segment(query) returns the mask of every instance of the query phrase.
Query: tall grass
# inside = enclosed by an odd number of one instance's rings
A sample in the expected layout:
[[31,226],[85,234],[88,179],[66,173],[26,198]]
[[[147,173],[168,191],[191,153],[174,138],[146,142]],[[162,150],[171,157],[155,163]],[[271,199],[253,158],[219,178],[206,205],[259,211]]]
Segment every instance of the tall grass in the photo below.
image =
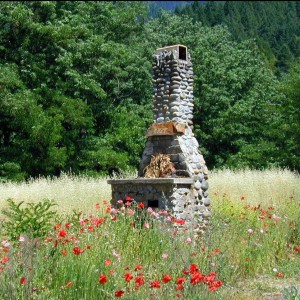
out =
[[[37,202],[43,199],[55,200],[58,204],[59,208],[62,213],[70,213],[73,209],[85,212],[101,199],[105,199],[109,200],[111,197],[111,187],[107,182],[107,178],[103,177],[99,178],[93,178],[85,176],[75,176],[71,174],[63,174],[61,177],[32,179],[27,182],[17,183],[0,183],[0,210],[5,204],[6,199],[11,198],[17,201],[33,202]],[[218,196],[225,195],[232,200],[239,201],[241,197],[245,198],[246,202],[255,205],[264,203],[266,205],[281,205],[283,201],[286,197],[294,197],[300,200],[300,175],[288,170],[276,169],[260,171],[256,170],[250,170],[234,171],[227,169],[219,171],[212,171],[209,177],[209,192],[212,199],[212,205],[218,201]],[[135,174],[125,174],[124,176],[129,176],[133,178]]]
[[252,170],[233,171],[228,169],[217,171],[212,171],[209,178],[210,186],[210,193],[212,197],[218,195],[227,195],[232,200],[239,201],[241,197],[244,197],[247,203],[255,205],[261,204],[281,206],[287,197],[293,197],[300,200],[300,177],[298,173],[292,172],[286,169]]
[[109,200],[111,196],[111,187],[107,183],[107,178],[103,177],[99,178],[93,178],[85,176],[75,176],[71,174],[64,174],[59,177],[49,178],[41,177],[41,178],[29,180],[28,182],[15,183],[9,182],[0,184],[0,209],[4,207],[6,199],[11,198],[18,202],[19,201],[31,202],[35,203],[44,199],[54,200],[58,205],[60,214],[68,214],[75,210],[79,210],[87,213],[94,205],[96,203],[103,199]]
[[[55,200],[59,204],[58,212],[68,215],[65,221],[53,228],[46,240],[26,242],[22,245],[13,244],[0,248],[0,288],[14,299],[116,299],[115,291],[123,291],[123,299],[173,299],[179,297],[186,299],[267,299],[263,295],[283,295],[282,290],[286,287],[286,299],[296,299],[288,291],[297,291],[300,284],[299,274],[300,264],[300,179],[298,174],[285,170],[275,170],[255,171],[246,170],[237,172],[226,170],[212,172],[209,179],[212,202],[212,217],[209,229],[202,238],[187,231],[180,234],[167,222],[158,222],[159,218],[153,224],[148,219],[139,225],[131,207],[114,211],[109,207],[110,189],[105,178],[97,179],[64,175],[60,178],[34,180],[27,183],[17,184],[7,183],[0,186],[0,202],[3,207],[8,199],[38,202],[46,198]],[[195,273],[183,273],[195,265],[206,275],[215,273],[223,282],[223,287],[211,293],[205,284],[194,284],[191,280]],[[137,289],[134,283],[137,277],[142,277],[145,283]],[[73,208],[84,212],[78,215],[70,215]],[[165,275],[170,275],[172,279],[167,283],[162,282]],[[108,282],[99,283],[100,275],[104,275]],[[180,278],[186,278],[182,286],[177,283]],[[150,287],[155,280],[160,287]],[[9,262],[5,262],[6,253],[9,253]],[[21,285],[20,280],[24,277],[27,281]],[[142,266],[142,270],[135,270],[138,265]],[[128,274],[133,275],[133,279],[129,279]]]

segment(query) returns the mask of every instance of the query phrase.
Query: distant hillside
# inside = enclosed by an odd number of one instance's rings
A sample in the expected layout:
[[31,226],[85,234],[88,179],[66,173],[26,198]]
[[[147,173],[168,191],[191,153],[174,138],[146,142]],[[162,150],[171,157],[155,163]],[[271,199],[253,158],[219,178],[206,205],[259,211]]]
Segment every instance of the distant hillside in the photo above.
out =
[[195,1],[144,1],[147,2],[149,4],[150,12],[150,16],[153,17],[157,17],[161,9],[173,12],[177,9],[181,9],[185,7],[187,4],[191,4]]
[[180,8],[186,6],[184,5],[190,4],[195,1],[147,1],[151,4],[150,5],[156,6],[162,8],[166,10],[173,11],[177,8],[180,7]]
[[207,26],[214,26],[220,24],[226,24],[236,40],[240,41],[249,38],[254,38],[268,61],[271,68],[280,72],[286,72],[300,55],[300,2],[296,1],[207,1],[203,4],[202,1],[194,1],[194,2],[176,9],[175,13],[181,14],[185,14]]

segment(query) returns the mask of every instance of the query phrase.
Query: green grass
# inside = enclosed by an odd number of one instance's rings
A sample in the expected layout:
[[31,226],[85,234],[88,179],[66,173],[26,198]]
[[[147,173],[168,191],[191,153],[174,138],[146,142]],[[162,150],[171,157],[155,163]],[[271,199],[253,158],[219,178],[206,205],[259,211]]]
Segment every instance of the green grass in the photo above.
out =
[[[115,299],[115,291],[124,291],[122,299],[200,299],[276,299],[276,295],[290,299],[298,299],[293,295],[300,285],[299,272],[300,264],[300,176],[288,170],[276,170],[256,171],[245,170],[238,172],[228,170],[212,172],[209,179],[210,185],[209,191],[212,202],[212,216],[210,228],[205,236],[199,237],[188,231],[178,235],[169,221],[160,216],[163,222],[147,219],[148,226],[140,226],[131,208],[121,209],[113,214],[109,213],[110,186],[106,182],[106,178],[94,179],[66,175],[62,178],[46,179],[20,184],[3,184],[0,188],[1,192],[0,201],[3,208],[7,205],[5,199],[12,198],[17,202],[23,200],[37,203],[46,198],[56,200],[59,205],[57,210],[60,215],[60,226],[53,224],[53,228],[45,238],[36,240],[30,239],[21,243],[12,241],[3,232],[1,242],[8,241],[11,245],[0,248],[0,292],[0,299]],[[220,279],[224,285],[211,293],[207,284],[201,283],[194,285],[190,281],[193,274],[184,274],[182,270],[188,270],[194,263],[204,275],[216,273],[215,281]],[[135,291],[135,279],[140,276],[146,282]],[[182,290],[178,289],[177,279],[182,277],[186,278]],[[105,283],[99,284],[99,277],[102,273],[109,280]],[[167,284],[162,281],[166,273],[172,278]],[[153,281],[160,281],[160,288],[150,287]],[[125,280],[125,273],[129,273],[134,277],[129,282]],[[74,254],[74,247],[79,247],[82,253]],[[72,214],[73,208],[83,212],[78,214]],[[25,284],[19,284],[22,277],[27,278]],[[139,264],[142,270],[134,270]]]

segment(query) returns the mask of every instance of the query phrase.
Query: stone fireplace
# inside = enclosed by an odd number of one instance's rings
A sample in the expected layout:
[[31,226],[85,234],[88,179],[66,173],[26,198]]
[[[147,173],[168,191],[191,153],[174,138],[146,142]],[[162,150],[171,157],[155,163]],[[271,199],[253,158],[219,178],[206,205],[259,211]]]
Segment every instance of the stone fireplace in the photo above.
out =
[[[193,133],[193,109],[194,105],[193,86],[193,69],[190,54],[184,45],[174,45],[157,49],[152,62],[153,80],[153,122],[146,132],[147,140],[138,172],[138,178],[130,179],[116,179],[107,181],[112,185],[112,205],[115,205],[118,200],[130,195],[135,201],[144,203],[145,207],[154,207],[171,210],[176,217],[184,220],[188,223],[192,223],[201,228],[207,224],[210,216],[210,201],[208,193],[208,171],[203,157],[199,150],[199,145]],[[155,174],[164,174],[164,177],[148,176],[145,170],[150,167],[152,162],[158,157],[167,157],[172,165],[172,171],[168,172],[152,173]]]

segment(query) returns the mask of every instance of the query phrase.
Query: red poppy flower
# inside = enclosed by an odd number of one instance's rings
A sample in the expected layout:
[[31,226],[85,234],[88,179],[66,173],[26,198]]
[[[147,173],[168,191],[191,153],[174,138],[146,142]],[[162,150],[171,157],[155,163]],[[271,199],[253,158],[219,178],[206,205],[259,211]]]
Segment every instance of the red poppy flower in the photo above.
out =
[[115,292],[115,296],[118,297],[122,297],[124,293],[124,291],[123,290],[119,290]]
[[204,280],[204,276],[202,275],[200,271],[198,271],[192,274],[194,275],[192,276],[190,281],[192,285],[193,284],[197,284]]
[[100,204],[98,203],[96,203],[95,207],[97,210],[100,209]]
[[68,233],[64,230],[60,230],[59,233],[59,237],[65,237],[67,234]]
[[22,277],[20,280],[20,284],[25,284],[27,281],[25,277]]
[[66,249],[62,249],[61,253],[64,257],[65,255],[66,257],[67,253]]
[[83,250],[78,247],[74,247],[73,249],[73,253],[76,255],[79,255],[85,251]]
[[198,269],[197,264],[191,264],[189,270],[190,268],[190,273],[192,274],[196,272],[197,270],[198,272]]
[[159,280],[156,280],[152,282],[151,281],[150,288],[160,288],[161,287],[160,282]]
[[279,272],[277,273],[277,277],[281,277],[280,278],[284,276],[283,273]]
[[177,284],[181,284],[186,281],[186,278],[182,277],[178,278],[176,282]]
[[128,201],[132,201],[134,199],[129,196],[126,196],[125,200]]
[[129,273],[127,273],[124,275],[125,281],[130,282],[133,278],[133,276]]
[[65,226],[66,229],[70,229],[71,228],[71,224],[70,223],[66,223]]
[[67,282],[65,286],[68,287],[69,287],[73,284],[72,283],[70,280],[69,282]]
[[137,271],[137,270],[141,270],[142,269],[142,265],[137,265],[134,270]]
[[9,261],[9,257],[5,256],[0,262],[2,264],[4,264],[8,262]]
[[145,282],[145,279],[144,278],[139,276],[140,277],[136,277],[135,282],[138,286],[142,286]]
[[101,284],[105,284],[108,280],[107,276],[106,276],[102,274],[99,276],[99,283]]
[[177,284],[176,290],[183,290],[184,288],[185,287],[181,284]]
[[172,280],[172,277],[170,275],[166,274],[165,274],[162,280],[165,284],[166,283]]
[[143,209],[144,207],[144,203],[140,202],[138,205],[139,208]]
[[104,263],[106,267],[107,266],[109,266],[113,263],[112,262],[110,259],[106,259]]

